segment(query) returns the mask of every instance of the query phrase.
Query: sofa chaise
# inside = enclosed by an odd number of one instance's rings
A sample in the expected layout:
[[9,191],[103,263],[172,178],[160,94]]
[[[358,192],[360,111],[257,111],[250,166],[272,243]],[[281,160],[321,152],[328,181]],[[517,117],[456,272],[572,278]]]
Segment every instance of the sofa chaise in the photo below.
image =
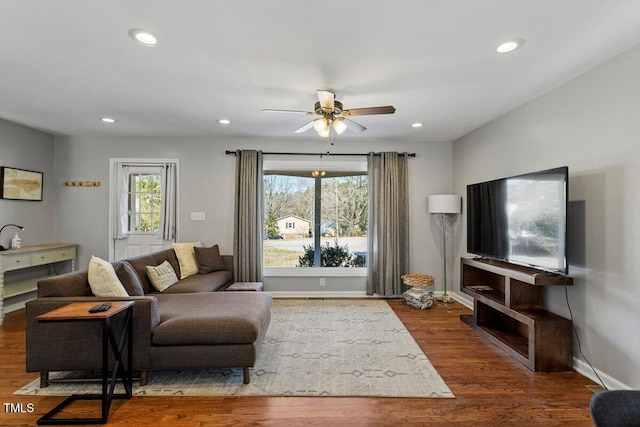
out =
[[[216,271],[188,276],[162,292],[155,291],[147,275],[146,266],[158,266],[166,261],[174,268],[177,277],[181,277],[181,267],[173,248],[112,263],[115,273],[129,295],[107,298],[94,296],[89,282],[87,270],[63,274],[38,281],[38,297],[26,303],[26,368],[28,372],[39,372],[41,376],[40,385],[46,387],[49,381],[49,371],[68,371],[101,370],[101,328],[98,322],[38,322],[37,316],[70,303],[80,301],[96,301],[131,300],[135,302],[133,310],[133,369],[140,372],[140,385],[146,385],[148,370],[201,369],[227,367],[243,367],[243,383],[249,383],[249,368],[253,366],[270,321],[272,297],[266,292],[218,292],[233,283],[231,270],[232,256],[221,256],[222,268]],[[120,316],[113,319],[114,329],[120,330],[123,320]]]

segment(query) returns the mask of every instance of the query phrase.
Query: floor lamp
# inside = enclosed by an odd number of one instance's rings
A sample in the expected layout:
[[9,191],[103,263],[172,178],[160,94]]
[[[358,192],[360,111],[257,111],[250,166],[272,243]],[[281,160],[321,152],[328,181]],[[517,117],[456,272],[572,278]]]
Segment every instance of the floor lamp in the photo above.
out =
[[443,274],[444,292],[442,296],[438,299],[446,303],[454,301],[454,298],[447,293],[447,264],[446,260],[447,256],[446,243],[446,235],[448,219],[447,215],[452,214],[459,214],[461,211],[461,198],[457,195],[432,195],[428,197],[428,213],[441,215],[442,223],[443,264]]

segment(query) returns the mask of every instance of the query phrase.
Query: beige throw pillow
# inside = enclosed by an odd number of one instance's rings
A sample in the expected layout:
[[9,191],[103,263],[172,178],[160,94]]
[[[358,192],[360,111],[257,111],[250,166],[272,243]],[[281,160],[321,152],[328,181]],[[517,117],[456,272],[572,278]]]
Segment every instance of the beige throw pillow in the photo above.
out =
[[146,266],[147,274],[154,288],[160,292],[162,292],[179,281],[173,268],[169,262],[165,260],[163,263],[156,267],[150,266]]
[[88,279],[90,287],[94,295],[98,297],[125,297],[129,296],[127,292],[117,276],[111,263],[92,255],[88,269]]
[[[198,268],[196,258],[195,256],[194,243],[173,243],[173,247],[177,256],[180,267],[180,273],[181,271],[180,280],[190,276],[198,273]],[[199,245],[199,241],[195,243]]]

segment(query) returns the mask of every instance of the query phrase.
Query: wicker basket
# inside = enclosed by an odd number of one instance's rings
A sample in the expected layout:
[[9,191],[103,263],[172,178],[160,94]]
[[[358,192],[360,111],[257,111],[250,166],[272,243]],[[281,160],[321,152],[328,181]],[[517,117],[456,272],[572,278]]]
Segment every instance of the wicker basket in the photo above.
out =
[[433,286],[434,282],[434,278],[432,276],[420,274],[406,274],[401,276],[405,285],[412,286]]
[[434,280],[432,276],[420,274],[406,274],[401,276],[405,285],[413,286],[402,294],[407,304],[412,307],[419,309],[426,309],[433,306],[434,294],[434,288],[433,286]]

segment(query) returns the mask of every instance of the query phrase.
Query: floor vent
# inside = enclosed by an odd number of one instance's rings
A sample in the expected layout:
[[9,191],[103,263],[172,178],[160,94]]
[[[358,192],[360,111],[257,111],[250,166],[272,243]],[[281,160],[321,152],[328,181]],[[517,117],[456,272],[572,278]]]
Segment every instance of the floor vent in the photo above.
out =
[[586,385],[586,388],[590,390],[594,393],[595,393],[606,390],[603,386],[599,385]]

